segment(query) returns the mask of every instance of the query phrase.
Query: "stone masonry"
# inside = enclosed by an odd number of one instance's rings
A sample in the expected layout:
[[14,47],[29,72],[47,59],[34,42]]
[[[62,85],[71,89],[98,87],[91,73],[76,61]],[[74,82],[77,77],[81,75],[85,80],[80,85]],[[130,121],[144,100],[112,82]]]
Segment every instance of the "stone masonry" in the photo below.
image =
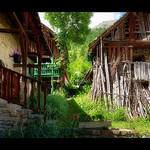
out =
[[25,109],[20,106],[15,104],[9,103],[7,101],[0,98],[0,133],[2,132],[10,129],[11,130],[15,127],[17,126],[26,125],[30,123],[33,123],[37,121],[42,121],[44,116],[41,114],[33,114],[33,111],[29,109]]

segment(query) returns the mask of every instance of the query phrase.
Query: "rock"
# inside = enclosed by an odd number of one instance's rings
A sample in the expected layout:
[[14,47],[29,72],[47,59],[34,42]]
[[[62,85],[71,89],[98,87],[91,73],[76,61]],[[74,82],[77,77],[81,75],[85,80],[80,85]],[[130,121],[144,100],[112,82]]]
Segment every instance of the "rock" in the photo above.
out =
[[111,121],[90,121],[88,122],[79,122],[79,126],[78,124],[79,128],[92,128],[105,127],[110,127],[111,125]]
[[33,111],[29,109],[13,109],[13,111],[12,109],[10,113],[11,115],[11,116],[15,117],[19,117],[25,115],[31,114]]
[[111,130],[114,135],[119,136],[120,134],[120,130]]

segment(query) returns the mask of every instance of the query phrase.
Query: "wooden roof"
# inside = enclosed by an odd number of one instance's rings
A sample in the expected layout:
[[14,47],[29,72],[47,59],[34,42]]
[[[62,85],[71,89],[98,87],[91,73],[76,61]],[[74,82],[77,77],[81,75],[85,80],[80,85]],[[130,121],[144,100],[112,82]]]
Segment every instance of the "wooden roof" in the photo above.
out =
[[98,37],[89,44],[89,50],[94,48],[99,42],[100,44],[100,38],[104,38],[106,36],[115,28],[127,17],[128,17],[129,12],[126,13],[118,20],[112,25],[108,28]]
[[[52,52],[50,47],[47,41],[47,38],[46,38],[44,33],[42,29],[42,24],[39,17],[38,12],[9,12],[10,18],[11,19],[13,24],[18,28],[21,29],[25,36],[29,36],[27,37],[34,42],[35,42],[35,33],[38,34],[38,35],[40,39],[39,39],[43,47],[42,50],[43,52],[43,50],[51,56],[52,56]],[[23,27],[25,23],[25,19],[26,21],[27,30],[26,31]],[[28,31],[30,32],[27,32]]]

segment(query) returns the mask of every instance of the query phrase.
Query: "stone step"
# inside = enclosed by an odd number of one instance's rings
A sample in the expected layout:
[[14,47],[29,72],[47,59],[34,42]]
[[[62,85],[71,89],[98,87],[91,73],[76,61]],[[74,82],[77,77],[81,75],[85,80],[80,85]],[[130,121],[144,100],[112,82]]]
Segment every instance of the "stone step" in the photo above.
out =
[[30,115],[25,115],[21,118],[25,120],[22,120],[26,123],[27,123],[31,122],[32,123],[36,121],[42,121],[44,119],[44,115],[40,114],[28,114]]
[[14,125],[15,123],[11,121],[0,121],[0,125]]
[[3,113],[5,113],[9,112],[9,108],[0,108],[0,114]]
[[8,112],[4,113],[0,113],[0,117],[3,116],[10,116],[10,113],[6,113]]
[[33,111],[29,109],[11,109],[10,111],[10,115],[13,117],[20,117],[25,115],[29,115],[29,114],[33,113]]
[[10,103],[9,102],[9,107],[8,105],[9,109],[22,109],[22,106],[16,104]]
[[0,108],[8,108],[9,104],[8,103],[4,103],[0,102]]
[[78,125],[79,128],[93,128],[106,127],[104,128],[108,127],[107,128],[111,126],[111,121],[89,121],[87,122],[79,122]]
[[22,118],[21,117],[17,117],[7,116],[0,116],[0,121],[5,121],[18,122],[22,122]]
[[1,98],[0,99],[0,103],[4,103],[6,104],[9,103],[5,100]]

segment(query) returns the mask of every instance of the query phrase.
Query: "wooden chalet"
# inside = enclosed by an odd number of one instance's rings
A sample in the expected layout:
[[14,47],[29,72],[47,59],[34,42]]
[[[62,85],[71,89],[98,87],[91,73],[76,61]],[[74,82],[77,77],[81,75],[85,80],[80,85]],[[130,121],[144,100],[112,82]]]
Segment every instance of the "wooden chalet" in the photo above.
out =
[[126,107],[129,117],[146,117],[150,108],[150,75],[150,12],[126,12],[122,17],[106,30],[98,37],[90,43],[88,51],[90,56],[92,57],[92,62],[93,66],[91,71],[93,72],[93,79],[91,91],[91,97],[95,102],[104,100],[105,105],[110,107],[108,108],[112,111],[115,103],[119,107]]
[[[25,108],[29,108],[35,111],[46,114],[46,107],[47,91],[51,86],[41,81],[41,64],[44,59],[48,59],[53,56],[53,52],[55,55],[55,48],[56,48],[54,44],[49,44],[50,39],[47,39],[47,36],[45,32],[46,28],[41,22],[39,16],[37,12],[0,12],[0,97],[10,102],[18,104],[24,106]],[[16,51],[21,55],[22,59],[21,63],[14,63],[14,58],[13,52]],[[33,73],[33,68],[38,68],[38,77],[36,81],[32,75]],[[41,87],[44,92],[44,104],[41,104]],[[34,94],[37,90],[37,106],[35,107]],[[20,98],[24,100],[23,104],[20,103]],[[31,97],[28,103],[27,101],[27,97]],[[53,34],[51,31],[51,35],[53,39]],[[13,57],[10,57],[9,54],[13,55]],[[36,90],[35,85],[38,85]],[[38,58],[38,63],[37,61]]]

